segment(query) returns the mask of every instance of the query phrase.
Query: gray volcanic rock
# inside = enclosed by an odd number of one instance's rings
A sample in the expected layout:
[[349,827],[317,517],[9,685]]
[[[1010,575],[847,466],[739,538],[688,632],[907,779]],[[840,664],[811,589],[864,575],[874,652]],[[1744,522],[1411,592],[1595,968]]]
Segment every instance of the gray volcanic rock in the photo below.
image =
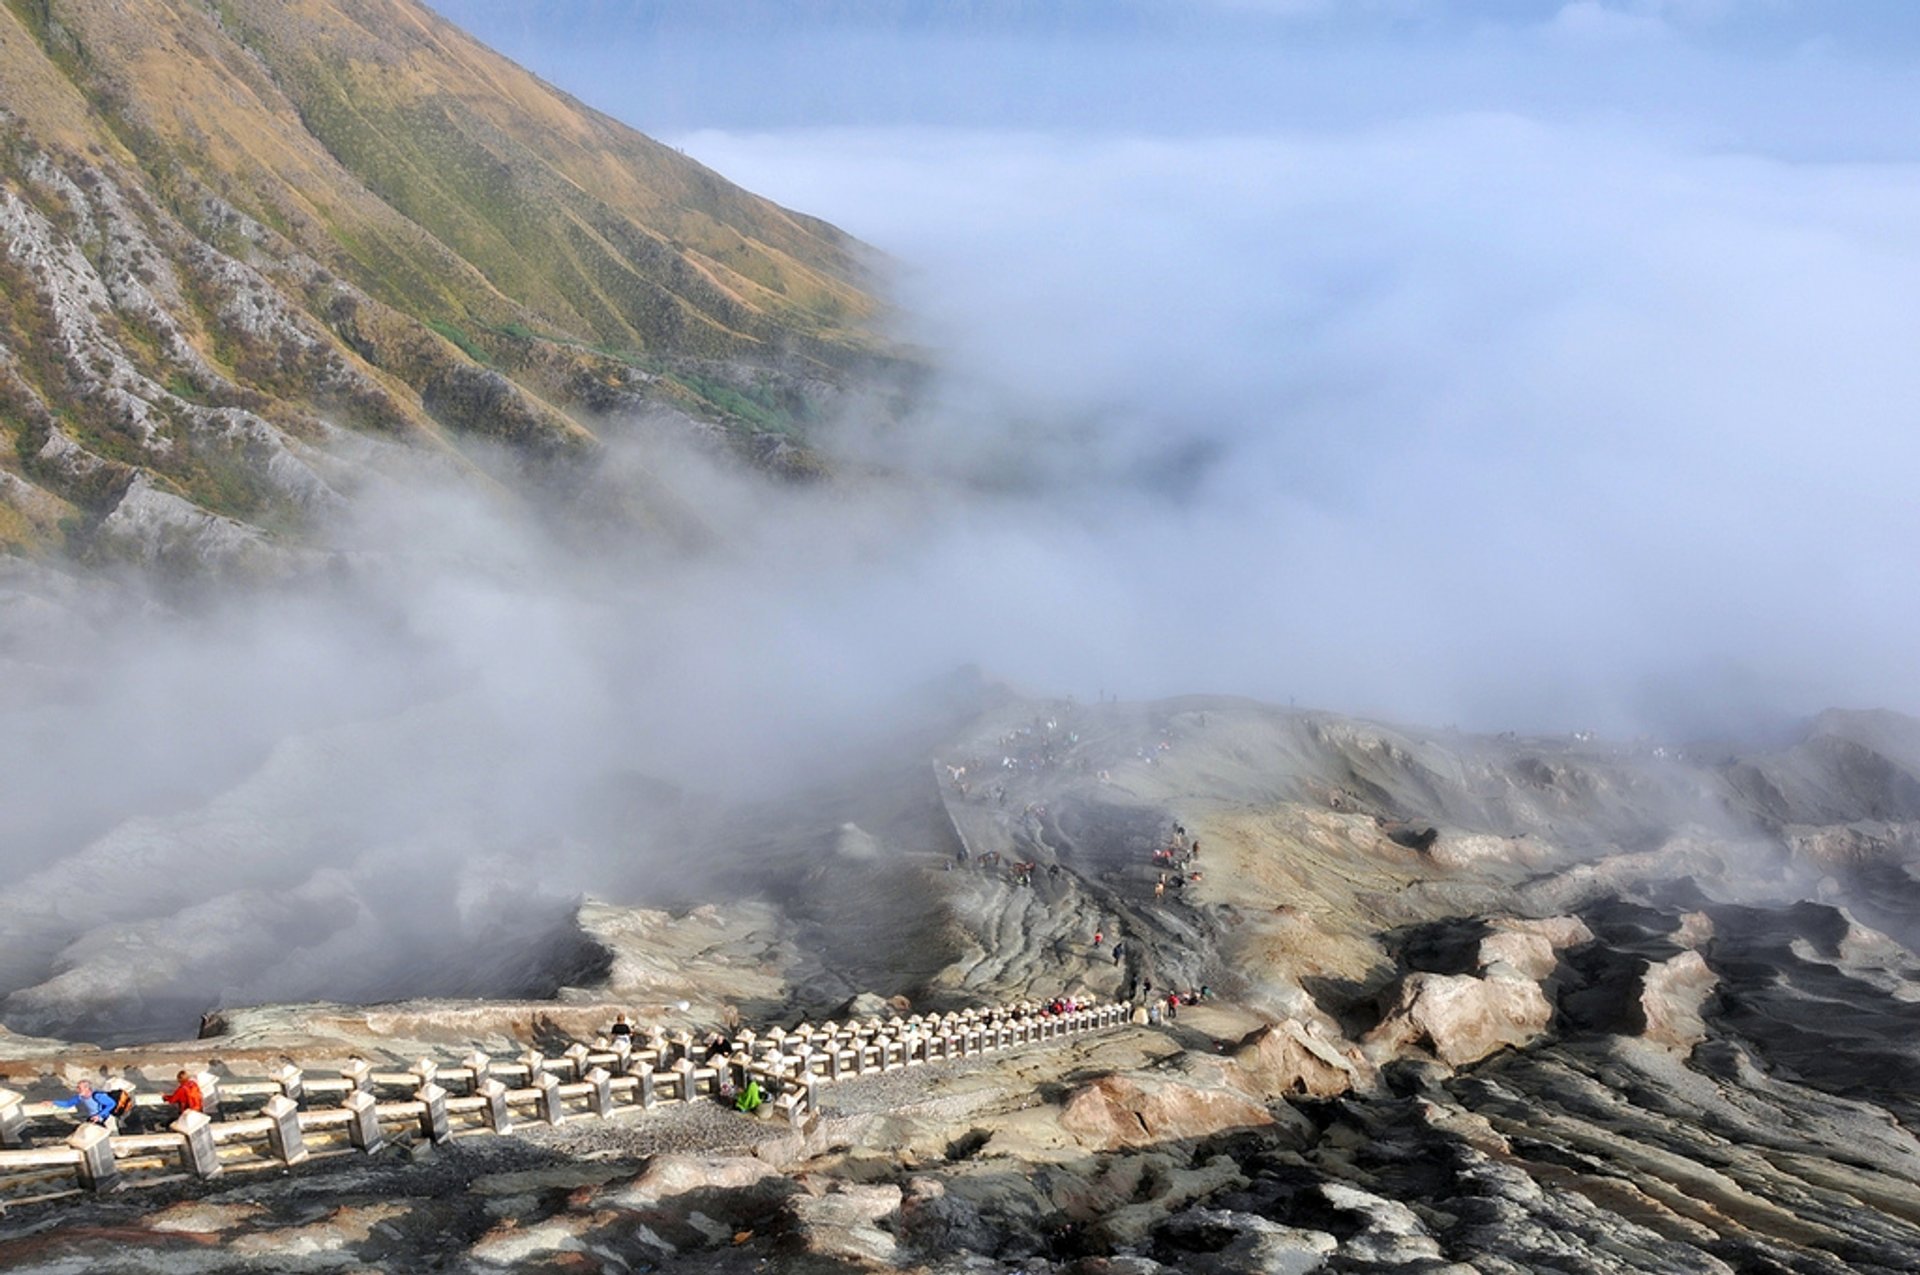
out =
[[[1747,763],[1577,742],[1460,740],[1209,700],[1140,708],[1003,703],[962,731],[939,769],[883,772],[865,789],[688,818],[685,836],[710,849],[689,876],[714,902],[685,908],[582,903],[579,928],[607,959],[559,1000],[232,1012],[232,1066],[262,1065],[277,1039],[378,1055],[479,1043],[500,1052],[549,1031],[598,1031],[615,1007],[683,1024],[818,1016],[865,992],[927,1008],[1000,996],[1152,990],[1168,1020],[1064,1046],[830,1086],[816,1125],[799,1135],[703,1107],[453,1144],[431,1156],[100,1201],[84,1226],[48,1209],[0,1219],[0,1269],[156,1269],[189,1244],[197,1270],[268,1270],[274,1253],[399,1272],[433,1259],[487,1269],[648,1268],[1101,1272],[1292,1270],[1432,1272],[1910,1272],[1920,1263],[1920,994],[1903,726],[1837,714],[1800,744]],[[57,1079],[22,1047],[4,1082],[45,1097]],[[140,1052],[67,1053],[69,1068],[126,1068]],[[202,1050],[205,1043],[152,1051],[143,1083]],[[1391,835],[1412,824],[1439,830],[1424,850]]]

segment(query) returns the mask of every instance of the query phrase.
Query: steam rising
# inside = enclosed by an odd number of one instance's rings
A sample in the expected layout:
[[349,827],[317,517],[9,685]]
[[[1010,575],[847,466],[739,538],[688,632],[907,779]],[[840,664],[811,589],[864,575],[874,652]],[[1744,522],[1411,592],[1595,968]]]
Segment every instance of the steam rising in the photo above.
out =
[[[453,478],[398,480],[328,532],[345,565],[303,584],[181,608],[14,572],[0,675],[0,994],[12,1025],[52,1028],[90,991],[130,978],[155,1005],[508,988],[516,970],[474,967],[477,939],[509,933],[529,952],[578,891],[640,896],[671,846],[660,827],[602,816],[606,785],[639,776],[722,797],[767,796],[853,766],[897,738],[931,684],[967,662],[1040,692],[1137,698],[1211,690],[1482,729],[1724,730],[1839,703],[1920,708],[1911,644],[1920,506],[1908,491],[1920,460],[1920,176],[1913,167],[1709,148],[1696,135],[1566,114],[1446,109],[1322,124],[1150,132],[919,127],[689,132],[682,145],[742,184],[835,220],[897,256],[909,337],[934,351],[941,375],[911,420],[882,425],[853,409],[817,440],[854,478],[798,489],[715,462],[647,422],[597,421],[613,452],[602,479],[699,535],[580,543],[508,498]],[[1605,18],[1598,4],[1568,6],[1568,23]]]

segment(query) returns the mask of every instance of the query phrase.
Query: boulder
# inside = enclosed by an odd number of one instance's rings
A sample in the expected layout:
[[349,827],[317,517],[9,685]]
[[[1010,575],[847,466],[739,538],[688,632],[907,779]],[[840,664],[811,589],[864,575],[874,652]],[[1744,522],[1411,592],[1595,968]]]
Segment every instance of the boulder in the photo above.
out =
[[901,1187],[894,1185],[838,1184],[822,1195],[798,1195],[790,1203],[795,1236],[806,1252],[828,1259],[858,1263],[891,1264],[898,1248],[894,1235],[879,1226],[880,1221],[899,1218],[903,1197]]
[[1536,918],[1497,916],[1488,919],[1488,924],[1495,930],[1513,933],[1536,935],[1545,939],[1554,950],[1578,946],[1593,941],[1595,937],[1590,928],[1577,916],[1564,915]]
[[1288,1227],[1251,1213],[1211,1209],[1191,1209],[1172,1218],[1155,1234],[1154,1257],[1172,1269],[1197,1275],[1241,1275],[1255,1271],[1263,1275],[1301,1275],[1318,1270],[1339,1246],[1331,1233]]
[[636,1209],[654,1208],[679,1196],[712,1191],[737,1192],[777,1186],[785,1181],[773,1166],[752,1156],[716,1156],[666,1155],[654,1157],[642,1173],[624,1186],[604,1192],[598,1200],[609,1206]]
[[856,995],[839,1008],[833,1017],[842,1021],[873,1018],[884,1019],[894,1016],[894,1001],[867,990]]
[[1276,1123],[1266,1107],[1228,1088],[1119,1076],[1104,1076],[1076,1090],[1069,1096],[1060,1119],[1061,1126],[1083,1143],[1102,1149],[1143,1146],[1164,1141],[1203,1137],[1230,1129],[1266,1127]]
[[[800,1189],[771,1165],[751,1156],[664,1155],[654,1158],[637,1178],[585,1195],[581,1205],[610,1212],[650,1246],[664,1251],[695,1250],[727,1243],[736,1232],[760,1229],[781,1220],[786,1200]],[[510,1243],[500,1251],[512,1251]]]
[[1552,974],[1557,964],[1555,948],[1547,936],[1531,932],[1501,930],[1489,935],[1480,942],[1478,950],[1479,964],[1483,971],[1502,964],[1523,979],[1542,980]]
[[1245,1073],[1254,1089],[1271,1096],[1301,1095],[1325,1098],[1370,1085],[1373,1078],[1372,1068],[1349,1058],[1333,1045],[1292,1019],[1254,1031],[1234,1052],[1231,1059]]
[[1645,1024],[1642,1034],[1647,1040],[1686,1053],[1706,1038],[1707,1032],[1701,1011],[1706,1000],[1718,984],[1718,978],[1698,951],[1688,950],[1666,961],[1650,964],[1644,973],[1639,1001]]
[[1405,977],[1379,1025],[1364,1039],[1370,1055],[1376,1059],[1390,1056],[1409,1046],[1425,1045],[1451,1067],[1479,1061],[1504,1048],[1526,1045],[1542,1035],[1553,1016],[1553,1008],[1537,983],[1522,978],[1446,975],[1418,972]]

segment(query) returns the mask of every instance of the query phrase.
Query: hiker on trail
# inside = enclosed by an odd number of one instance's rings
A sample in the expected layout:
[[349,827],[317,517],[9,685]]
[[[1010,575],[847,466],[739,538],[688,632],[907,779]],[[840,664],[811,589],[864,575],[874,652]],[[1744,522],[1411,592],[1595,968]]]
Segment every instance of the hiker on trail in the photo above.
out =
[[624,1013],[619,1013],[610,1029],[610,1035],[615,1038],[625,1037],[630,1039],[632,1035],[632,1028],[628,1016]]
[[764,1096],[756,1079],[749,1079],[748,1083],[735,1100],[735,1109],[742,1113],[751,1114],[764,1102]]
[[1104,937],[1103,931],[1096,929],[1093,938],[1093,945],[1097,947],[1102,945]]
[[1165,893],[1167,884],[1164,873],[1161,878],[1156,884],[1154,888],[1154,895],[1156,899],[1162,899]]
[[1167,999],[1167,1016],[1169,1020],[1177,1019],[1180,1002],[1180,995],[1176,992],[1170,992]]
[[112,1132],[117,1099],[117,1094],[103,1090],[95,1090],[91,1083],[84,1079],[76,1082],[74,1097],[55,1100],[53,1104],[56,1108],[73,1109],[78,1117],[85,1122],[105,1126]]
[[187,1071],[181,1070],[176,1075],[176,1088],[171,1092],[163,1096],[162,1101],[177,1107],[180,1114],[190,1111],[204,1112],[204,1101],[202,1092],[200,1087]]
[[1125,946],[1124,942],[1116,942],[1113,948],[1113,961],[1116,966],[1122,964],[1125,954]]

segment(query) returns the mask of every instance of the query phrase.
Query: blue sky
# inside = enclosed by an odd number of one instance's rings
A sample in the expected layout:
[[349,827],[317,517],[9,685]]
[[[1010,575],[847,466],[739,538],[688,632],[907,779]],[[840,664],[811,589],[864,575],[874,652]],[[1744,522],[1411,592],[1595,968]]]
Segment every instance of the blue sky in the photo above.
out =
[[1629,113],[1723,143],[1797,153],[1911,154],[1920,128],[1900,113],[1920,43],[1920,7],[1898,0],[1816,3],[1806,0],[1480,0],[1220,0],[1216,3],[1053,2],[992,4],[642,2],[615,0],[436,0],[437,9],[579,96],[649,131],[896,125],[1210,131],[1375,119],[1440,110],[1506,110],[1562,116]]

